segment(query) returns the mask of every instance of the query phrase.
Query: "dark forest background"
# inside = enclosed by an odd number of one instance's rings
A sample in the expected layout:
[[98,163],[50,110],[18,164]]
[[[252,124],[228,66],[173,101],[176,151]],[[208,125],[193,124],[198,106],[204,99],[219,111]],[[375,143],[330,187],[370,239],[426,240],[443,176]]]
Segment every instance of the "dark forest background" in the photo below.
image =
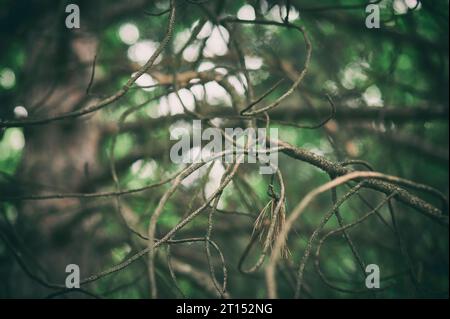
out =
[[[114,0],[76,1],[81,13],[81,29],[65,28],[67,1],[0,0],[0,297],[111,298],[199,298],[224,297],[247,298],[438,298],[448,298],[448,102],[448,1],[377,0],[381,14],[380,29],[368,29],[365,25],[367,3],[362,0],[320,1],[307,0],[191,1]],[[283,178],[260,175],[258,164],[225,165],[218,160],[173,179],[182,167],[169,159],[171,129],[190,126],[199,117],[206,127],[277,127],[284,147],[279,153],[279,172]],[[291,224],[289,219],[310,191],[352,171],[373,171],[399,179],[359,177],[317,195]],[[78,290],[64,290],[67,264],[79,264],[83,286]],[[381,289],[365,288],[365,266],[376,263],[380,268]],[[277,246],[286,224],[291,226],[281,258],[276,259]],[[257,112],[287,93],[291,93],[267,112]]]

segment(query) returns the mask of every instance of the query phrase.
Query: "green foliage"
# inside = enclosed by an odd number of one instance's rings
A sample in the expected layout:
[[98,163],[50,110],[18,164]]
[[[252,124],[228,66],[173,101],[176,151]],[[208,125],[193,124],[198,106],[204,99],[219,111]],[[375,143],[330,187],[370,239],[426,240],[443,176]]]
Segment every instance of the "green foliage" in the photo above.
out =
[[[306,77],[300,88],[279,108],[290,106],[282,120],[305,126],[320,123],[322,117],[296,118],[289,113],[300,109],[329,110],[325,94],[330,92],[338,112],[345,108],[362,111],[375,108],[382,110],[408,110],[438,107],[448,108],[448,1],[422,1],[422,8],[399,15],[393,11],[393,1],[383,1],[381,30],[369,30],[364,27],[365,9],[318,11],[305,9],[341,5],[354,5],[355,1],[289,1],[300,11],[300,18],[293,23],[305,26],[313,46],[313,58]],[[383,282],[393,287],[376,293],[352,294],[329,289],[315,272],[313,256],[306,268],[308,291],[306,297],[344,298],[353,297],[374,297],[391,298],[448,296],[448,228],[443,230],[408,207],[394,205],[403,242],[407,243],[410,262],[400,252],[398,241],[392,231],[393,224],[389,210],[385,206],[380,212],[349,232],[365,264],[376,263],[383,269]],[[383,135],[371,134],[359,127],[360,120],[336,119],[315,130],[303,129],[273,121],[271,126],[279,129],[281,139],[337,162],[352,159],[366,160],[378,171],[403,177],[435,187],[448,195],[448,167],[430,157],[424,148],[406,148]],[[167,88],[173,89],[170,82],[163,89],[147,90],[134,86],[124,98],[99,112],[102,123],[117,123],[126,111],[149,100],[147,104],[131,114],[125,123],[143,122],[139,130],[122,132],[117,135],[114,150],[115,163],[128,163],[119,173],[120,187],[124,189],[140,188],[170,176],[182,167],[170,162],[167,149],[158,154],[152,152],[169,142],[169,121],[161,117],[158,124],[149,124],[163,103],[160,99],[149,101]],[[249,71],[256,97],[265,92],[280,79],[286,79],[261,105],[271,103],[291,86],[292,80],[278,63],[282,62],[296,72],[302,69],[306,52],[302,36],[296,30],[271,26],[229,24],[230,34],[242,48],[244,55],[262,58],[262,67]],[[99,95],[114,92],[123,86],[137,67],[127,59],[130,46],[121,41],[118,30],[125,23],[133,23],[140,31],[140,40],[162,41],[168,15],[151,16],[140,10],[132,15],[125,12],[95,33],[99,43],[97,68],[107,80],[94,82],[93,91]],[[230,289],[234,297],[267,297],[264,281],[246,277],[235,271],[239,258],[249,242],[255,219],[234,215],[226,216],[216,213],[213,238],[222,249],[230,271]],[[0,88],[0,120],[13,118],[13,110],[28,94],[26,74],[29,55],[27,37],[18,36],[0,52],[0,72],[7,67],[15,72],[16,84],[10,89]],[[325,243],[320,257],[323,273],[338,287],[361,289],[363,285],[362,271],[347,242],[339,234]],[[393,121],[382,119],[382,115],[364,123],[382,132],[417,137],[422,145],[446,151],[448,164],[448,122],[432,120]],[[255,167],[246,167],[242,173],[251,189],[234,182],[223,193],[221,203],[226,211],[234,210],[255,215],[270,199],[267,192],[270,179],[260,175]],[[286,185],[286,205],[288,216],[307,192],[331,180],[328,175],[309,164],[280,155],[280,166]],[[148,298],[146,263],[136,265],[92,284],[94,292],[116,298]],[[116,202],[110,201],[114,204],[101,209],[101,233],[115,243],[101,266],[117,264],[148,243],[139,239],[125,239],[129,234],[117,217]],[[208,178],[180,187],[180,191],[167,202],[157,223],[158,238],[177,225],[186,215],[198,207]],[[298,221],[291,235],[292,271],[295,275],[310,236],[333,203],[329,191],[315,199]],[[27,138],[32,138],[33,130],[10,128],[0,132],[0,172],[6,176],[18,175],[21,161],[26,160]],[[128,213],[141,234],[146,234],[150,218],[168,185],[120,198]],[[360,192],[363,199],[356,196],[339,208],[345,224],[353,222],[366,213],[382,199],[381,194]],[[208,17],[200,7],[178,0],[180,7],[173,38],[192,28],[195,22]],[[172,44],[152,72],[173,74],[197,70],[198,64],[181,59],[181,66],[175,63]],[[168,272],[164,248],[157,251],[157,279],[164,297],[179,297]],[[208,1],[206,7],[215,18],[236,14],[244,4],[256,4],[263,1]],[[188,253],[180,254],[180,259],[209,274],[203,243],[182,246]],[[193,299],[211,296],[189,276],[180,275],[176,283],[185,295]],[[208,209],[190,223],[176,238],[204,236],[208,225]],[[240,64],[231,43],[229,48],[233,55],[207,58],[220,66],[224,63],[232,76],[239,73]],[[109,133],[100,141],[99,164],[109,167],[113,134]],[[0,211],[14,226],[21,215],[21,205],[0,203]],[[167,1],[150,1],[144,12],[158,12],[167,7]],[[280,297],[292,297],[292,287],[280,279]],[[334,216],[320,233],[320,238],[340,225]],[[105,173],[108,177],[101,181],[97,189],[116,189],[109,175]],[[410,264],[421,277],[415,288],[408,275]],[[13,261],[4,244],[0,240],[0,258]],[[135,281],[137,275],[143,278],[122,291],[114,291],[114,287]],[[257,245],[246,263],[251,264],[262,249]],[[441,204],[435,197],[415,192],[437,206]],[[215,254],[217,278],[221,278],[221,267]],[[337,192],[340,197],[349,189],[343,185]],[[13,1],[2,0],[0,6],[9,7]],[[211,109],[226,108],[221,105],[210,105]],[[370,98],[379,99],[370,106]],[[318,246],[314,242],[312,254]],[[0,287],[0,298],[5,295]]]

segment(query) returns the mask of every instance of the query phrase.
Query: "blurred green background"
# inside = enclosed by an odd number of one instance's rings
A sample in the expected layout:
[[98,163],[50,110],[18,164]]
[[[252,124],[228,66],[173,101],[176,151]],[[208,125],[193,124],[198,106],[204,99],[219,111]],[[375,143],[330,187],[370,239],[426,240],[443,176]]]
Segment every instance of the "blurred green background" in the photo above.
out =
[[[279,138],[336,162],[362,159],[378,171],[432,186],[448,196],[448,1],[383,0],[379,2],[381,29],[365,28],[366,4],[362,0],[322,1],[301,0],[281,1],[203,1],[199,4],[178,0],[174,35],[154,67],[119,101],[83,118],[44,125],[0,129],[0,298],[45,297],[56,290],[44,287],[34,277],[63,284],[65,264],[78,263],[83,278],[117,264],[146,246],[146,242],[128,230],[127,225],[145,235],[151,215],[168,185],[120,197],[121,215],[115,197],[21,202],[17,197],[33,194],[86,193],[138,188],[171,176],[181,167],[169,161],[170,130],[176,127],[191,127],[192,122],[174,92],[173,75],[189,77],[177,84],[185,107],[205,115],[220,111],[233,112],[234,92],[245,102],[249,79],[257,98],[281,79],[285,79],[262,104],[274,100],[285,92],[302,69],[306,54],[304,40],[295,30],[281,27],[247,24],[219,23],[220,18],[233,15],[243,19],[267,19],[281,22],[289,10],[289,22],[304,26],[312,44],[312,60],[302,85],[273,112],[271,126],[279,128]],[[80,6],[81,29],[65,29],[65,1],[0,1],[0,6],[0,121],[28,118],[43,118],[72,111],[117,91],[154,51],[163,38],[167,25],[169,1],[72,1]],[[302,298],[448,298],[448,226],[442,226],[394,200],[395,224],[387,206],[349,232],[363,263],[380,265],[382,290],[365,290],[363,272],[342,234],[330,238],[321,249],[320,266],[326,282],[315,269],[315,248],[306,266]],[[256,218],[270,199],[267,193],[270,177],[259,174],[257,165],[244,165],[222,196],[211,236],[223,252],[228,272],[228,294],[238,298],[265,298],[267,294],[263,270],[249,276],[238,271],[238,263],[251,237]],[[217,297],[210,275],[204,242],[173,245],[157,249],[156,270],[160,298],[204,298]],[[296,224],[288,239],[290,258],[280,263],[276,274],[281,299],[293,297],[296,274],[310,236],[333,203],[330,191],[315,199]],[[218,186],[225,167],[220,162],[189,177],[166,205],[157,226],[157,237],[163,236]],[[112,298],[149,298],[147,260],[143,258],[123,270],[83,287],[97,296]],[[280,154],[279,165],[286,184],[286,211],[287,215],[309,191],[330,180],[330,176],[311,165]],[[346,224],[356,221],[384,198],[383,194],[365,189],[345,203],[339,210]],[[209,217],[205,211],[177,234],[174,239],[205,237]],[[336,116],[318,129],[296,128],[285,121],[306,127],[322,122],[329,114],[328,93],[336,106]],[[223,277],[219,255],[212,249],[212,261],[219,284]],[[261,247],[257,242],[244,264],[246,269],[257,259]],[[440,209],[441,201],[425,193],[411,191]],[[319,237],[340,226],[334,216],[320,233]],[[115,184],[110,170],[112,146],[119,183]],[[223,127],[241,126],[238,120],[216,120]],[[338,188],[338,198],[349,190],[346,185]],[[87,297],[77,292],[57,297]],[[213,74],[215,79],[200,77],[198,73]],[[229,90],[219,77],[232,86]]]

